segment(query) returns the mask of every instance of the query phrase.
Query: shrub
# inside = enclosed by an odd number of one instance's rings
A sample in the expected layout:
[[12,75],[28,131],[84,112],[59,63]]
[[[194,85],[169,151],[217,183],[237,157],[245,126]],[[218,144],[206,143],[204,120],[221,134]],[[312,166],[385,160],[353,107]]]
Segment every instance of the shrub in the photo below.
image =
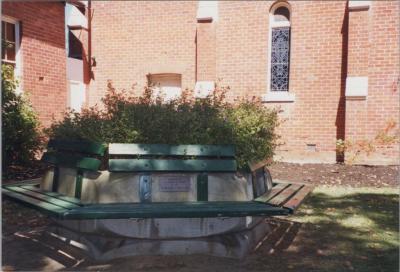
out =
[[213,94],[201,99],[193,98],[191,91],[185,90],[181,97],[173,100],[165,101],[162,96],[155,96],[151,87],[146,87],[141,97],[135,97],[123,91],[117,91],[109,82],[107,95],[102,99],[101,107],[96,106],[83,110],[82,113],[72,112],[66,112],[62,121],[53,124],[47,132],[50,137],[93,141],[100,142],[179,144],[235,144],[238,164],[241,169],[246,167],[248,161],[254,161],[272,157],[277,137],[275,129],[277,125],[277,113],[262,106],[260,102],[242,100],[229,104],[225,100],[225,94],[228,88],[217,88]]
[[12,165],[25,165],[30,163],[41,148],[42,138],[39,129],[39,123],[36,115],[31,106],[27,97],[16,93],[17,82],[14,78],[13,73],[13,68],[8,65],[2,65],[2,159],[3,169],[5,170]]

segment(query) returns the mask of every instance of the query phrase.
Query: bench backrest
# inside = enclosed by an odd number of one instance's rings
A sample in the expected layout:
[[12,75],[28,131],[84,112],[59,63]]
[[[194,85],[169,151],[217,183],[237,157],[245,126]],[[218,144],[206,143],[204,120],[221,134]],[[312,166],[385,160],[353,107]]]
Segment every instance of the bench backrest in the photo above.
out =
[[41,160],[44,162],[59,166],[63,166],[85,170],[97,171],[101,165],[101,161],[96,158],[91,157],[94,156],[103,156],[106,149],[106,145],[102,144],[84,141],[77,141],[55,140],[50,140],[47,147],[49,149],[43,155]]
[[[154,144],[126,144],[114,143],[109,145],[109,153],[110,157],[109,164],[109,171],[114,172],[237,172],[237,167],[236,162],[234,158],[235,154],[235,150],[233,145],[176,145]],[[119,158],[110,158],[115,156]]]
[[59,172],[59,167],[68,167],[77,169],[75,192],[75,197],[80,199],[83,175],[83,171],[97,171],[101,165],[101,161],[93,156],[103,156],[108,145],[86,141],[78,141],[56,140],[53,139],[49,141],[47,148],[48,150],[43,155],[41,161],[47,163],[54,165],[54,171],[52,191],[56,192],[58,188]]

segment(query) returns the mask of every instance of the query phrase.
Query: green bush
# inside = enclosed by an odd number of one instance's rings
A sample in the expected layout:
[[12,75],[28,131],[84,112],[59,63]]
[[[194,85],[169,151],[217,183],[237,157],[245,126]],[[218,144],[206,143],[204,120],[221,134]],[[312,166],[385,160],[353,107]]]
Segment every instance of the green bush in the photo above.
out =
[[16,92],[17,82],[14,78],[12,66],[7,65],[2,65],[2,159],[3,169],[5,170],[12,165],[24,165],[28,164],[33,160],[38,151],[40,151],[42,140],[41,134],[39,130],[39,122],[36,115],[31,106],[26,96],[17,94]]
[[236,146],[237,159],[240,169],[246,168],[248,161],[255,161],[271,157],[273,155],[277,137],[275,129],[277,125],[277,112],[263,107],[260,102],[241,100],[235,103],[226,103],[225,94],[228,88],[219,88],[211,95],[203,99],[194,99],[191,91],[185,90],[181,97],[174,100],[166,101],[160,96],[155,96],[151,88],[146,87],[142,96],[138,97],[131,96],[122,91],[117,91],[109,82],[107,95],[102,100],[102,107],[94,107],[83,110],[82,113],[67,112],[62,121],[53,124],[47,132],[50,137],[59,138],[96,141],[101,142],[178,144],[232,144]]

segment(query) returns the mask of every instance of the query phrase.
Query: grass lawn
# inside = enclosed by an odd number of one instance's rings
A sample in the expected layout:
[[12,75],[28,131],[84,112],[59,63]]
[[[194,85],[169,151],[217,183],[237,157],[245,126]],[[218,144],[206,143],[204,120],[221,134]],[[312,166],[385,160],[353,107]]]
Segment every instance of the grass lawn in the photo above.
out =
[[369,271],[373,272],[380,271],[399,271],[399,190],[391,188],[358,188],[336,187],[317,187],[307,201],[302,205],[300,210],[289,220],[301,223],[303,231],[300,240],[296,239],[297,252],[301,254],[302,249],[310,253],[314,250],[314,254],[305,254],[303,260],[292,265],[294,270],[302,270],[307,268],[320,271]]

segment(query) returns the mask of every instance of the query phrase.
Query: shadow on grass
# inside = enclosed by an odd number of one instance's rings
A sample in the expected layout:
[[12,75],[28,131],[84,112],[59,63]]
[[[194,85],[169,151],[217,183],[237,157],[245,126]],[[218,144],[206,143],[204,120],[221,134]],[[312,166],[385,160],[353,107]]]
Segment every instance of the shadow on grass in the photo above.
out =
[[[255,259],[259,265],[258,270],[262,267],[266,270],[271,269],[282,271],[290,270],[299,271],[399,271],[399,235],[398,231],[399,217],[399,194],[391,194],[369,193],[359,192],[334,197],[330,194],[320,193],[313,194],[302,206],[295,217],[287,219],[268,219],[276,232],[277,237],[265,241],[264,245],[260,247],[256,255],[251,257]],[[259,259],[262,255],[264,260],[268,257],[269,263]]]

